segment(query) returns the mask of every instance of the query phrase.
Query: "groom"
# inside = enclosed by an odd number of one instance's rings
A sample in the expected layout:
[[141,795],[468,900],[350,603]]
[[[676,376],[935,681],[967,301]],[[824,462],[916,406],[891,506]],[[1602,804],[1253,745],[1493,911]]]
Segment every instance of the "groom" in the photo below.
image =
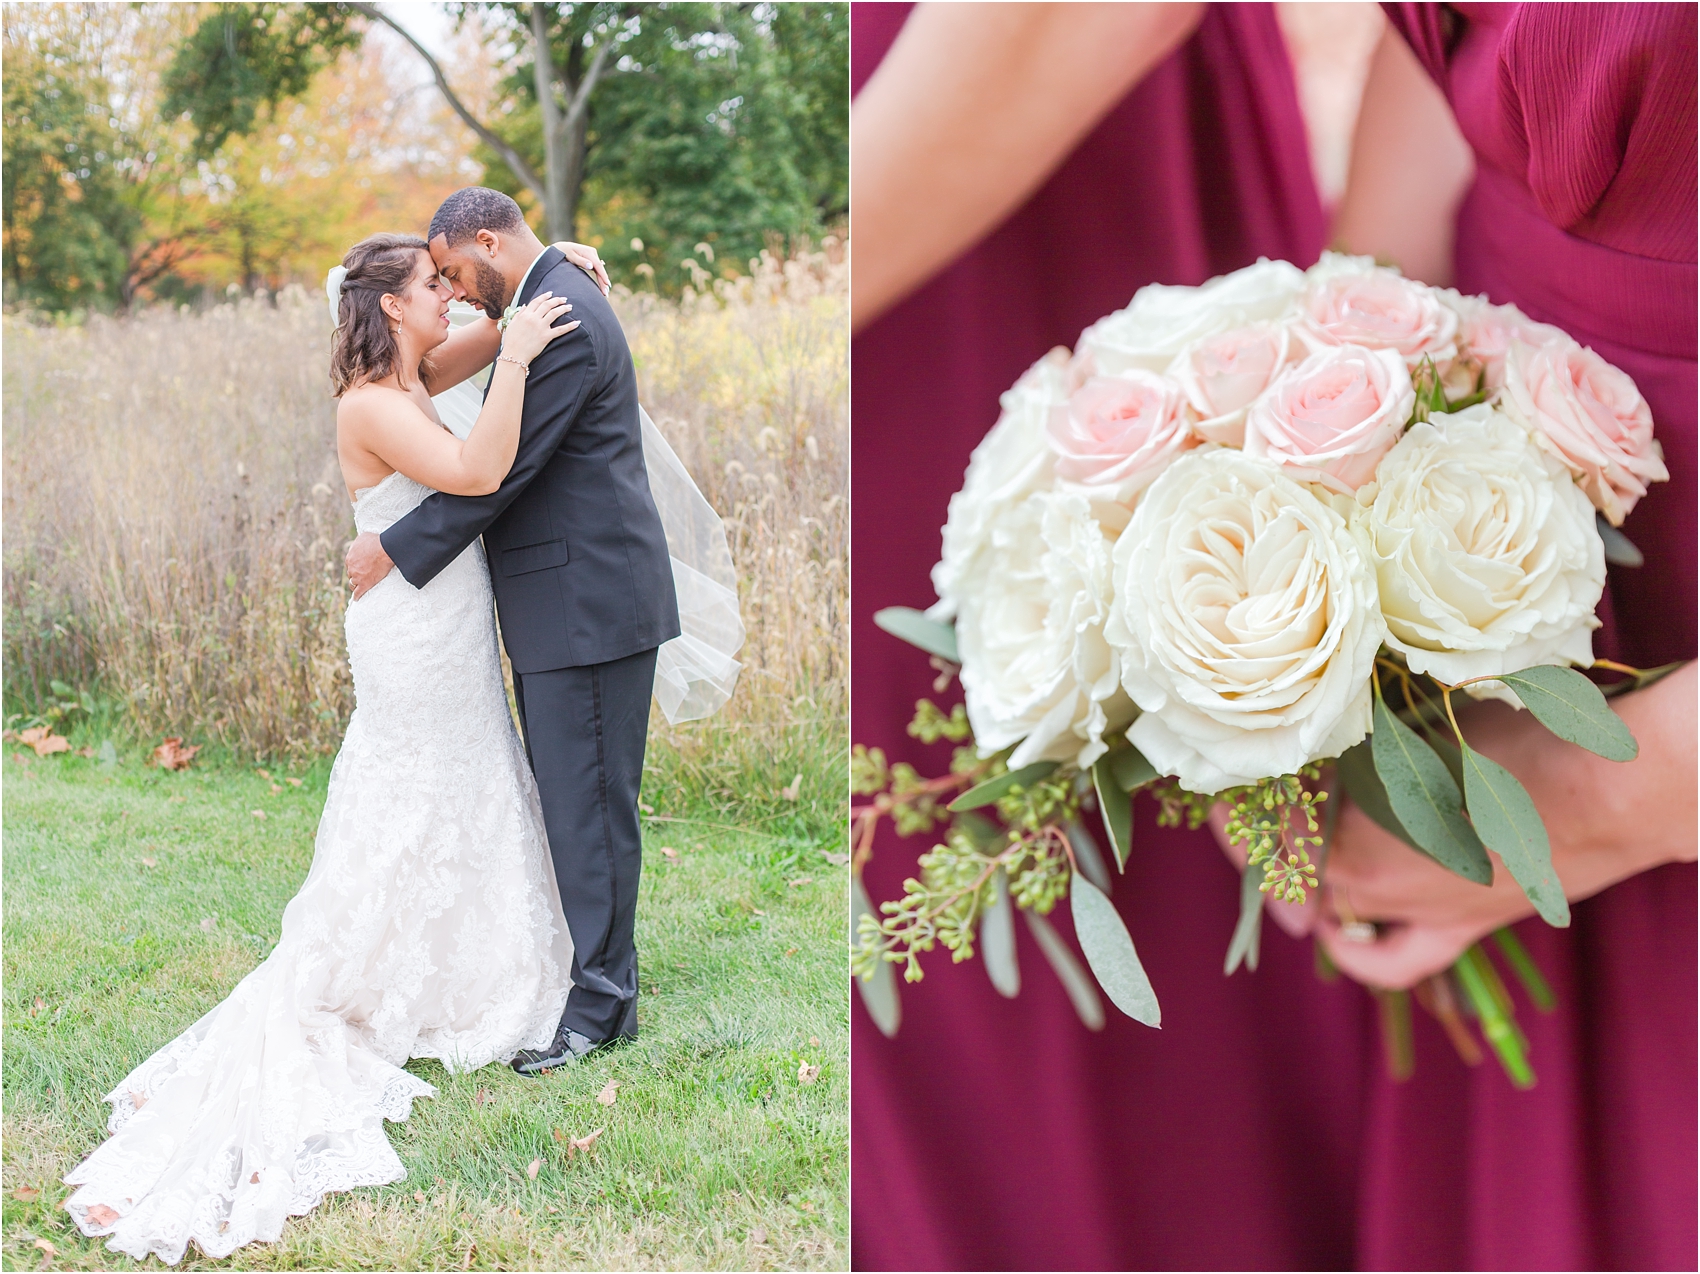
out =
[[637,963],[633,932],[641,853],[638,801],[658,646],[680,634],[669,552],[644,465],[635,371],[622,329],[596,283],[530,232],[515,201],[495,190],[473,187],[456,191],[436,210],[427,235],[434,262],[455,293],[494,319],[545,290],[570,301],[579,336],[553,341],[529,363],[517,458],[498,491],[483,497],[434,494],[380,535],[360,534],[347,557],[357,597],[396,567],[414,587],[423,587],[482,534],[530,763],[536,779],[564,912],[574,947],[571,989],[555,1040],[545,1050],[521,1052],[512,1066],[533,1075],[637,1031]]

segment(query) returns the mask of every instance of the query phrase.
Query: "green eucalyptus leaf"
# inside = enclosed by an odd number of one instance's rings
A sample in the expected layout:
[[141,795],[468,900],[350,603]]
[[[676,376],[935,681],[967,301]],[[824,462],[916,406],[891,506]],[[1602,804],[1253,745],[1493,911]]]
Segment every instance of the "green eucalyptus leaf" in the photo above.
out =
[[931,654],[936,655],[952,663],[960,663],[954,626],[928,618],[922,611],[907,607],[889,607],[876,612],[873,617],[875,624],[883,630]]
[[1629,567],[1642,567],[1645,559],[1641,552],[1620,529],[1611,525],[1602,513],[1596,512],[1596,525],[1603,543],[1605,560],[1608,564]]
[[1632,760],[1638,755],[1638,744],[1620,717],[1610,709],[1602,692],[1592,681],[1572,668],[1540,664],[1499,678],[1514,690],[1526,708],[1555,735],[1608,759],[1621,762]]
[[1248,971],[1256,971],[1259,960],[1261,921],[1265,896],[1260,887],[1266,875],[1263,863],[1246,865],[1242,873],[1239,918],[1234,931],[1224,964],[1224,975],[1231,975],[1243,961]]
[[1420,848],[1393,813],[1383,784],[1375,769],[1371,739],[1366,739],[1336,758],[1336,768],[1350,800],[1376,824],[1420,852]]
[[1116,785],[1130,794],[1139,788],[1162,777],[1137,748],[1130,746],[1108,753],[1103,760],[1107,762]]
[[1160,1010],[1155,996],[1124,923],[1107,896],[1082,875],[1076,873],[1070,887],[1071,908],[1078,940],[1089,965],[1101,986],[1112,1002],[1127,1015],[1149,1026],[1160,1027]]
[[1022,910],[1023,914],[1033,935],[1063,986],[1083,1024],[1091,1031],[1101,1030],[1106,1023],[1101,1001],[1091,979],[1075,960],[1066,943],[1044,917],[1030,910]]
[[1125,871],[1125,865],[1131,851],[1132,823],[1132,796],[1116,782],[1108,755],[1095,762],[1092,771],[1093,783],[1105,828],[1119,871]]
[[1000,867],[994,874],[994,899],[982,914],[980,929],[980,952],[989,977],[997,991],[1007,998],[1016,998],[1020,989],[1020,976],[1014,939],[1013,912],[1005,870]]
[[1077,867],[1101,892],[1110,893],[1113,887],[1113,881],[1108,871],[1098,845],[1087,829],[1077,820],[1068,822],[1064,831],[1073,850]]
[[1479,837],[1462,814],[1462,800],[1456,783],[1440,756],[1378,697],[1374,700],[1374,730],[1371,739],[1373,761],[1392,812],[1418,848],[1455,873],[1478,884],[1491,884],[1492,868]]
[[[897,1033],[901,1020],[901,1003],[898,993],[894,967],[889,963],[881,960],[869,978],[853,978],[870,1017],[882,1034],[889,1038]],[[860,917],[864,913],[871,915],[876,914],[859,876],[852,876],[852,933],[856,932]]]
[[1048,776],[1058,768],[1058,763],[1053,761],[1041,761],[985,781],[964,792],[948,805],[949,811],[958,813],[991,804],[1017,786],[1025,788]]
[[1486,846],[1498,853],[1541,917],[1556,927],[1567,927],[1570,921],[1569,905],[1552,866],[1549,838],[1534,804],[1526,790],[1510,772],[1466,745],[1462,750],[1465,764],[1465,796],[1472,824]]

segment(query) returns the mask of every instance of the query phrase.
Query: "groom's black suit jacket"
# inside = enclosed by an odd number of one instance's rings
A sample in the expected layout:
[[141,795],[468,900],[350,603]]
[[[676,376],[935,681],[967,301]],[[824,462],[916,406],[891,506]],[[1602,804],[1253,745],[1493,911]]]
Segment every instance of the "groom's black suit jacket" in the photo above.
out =
[[517,302],[522,305],[544,290],[569,300],[574,308],[559,323],[578,319],[582,327],[553,341],[530,362],[516,461],[498,490],[485,497],[434,494],[380,535],[385,550],[409,583],[422,588],[482,533],[505,644],[515,671],[522,674],[604,663],[655,648],[681,633],[669,554],[644,465],[635,370],[620,324],[594,281],[550,247],[533,267]]

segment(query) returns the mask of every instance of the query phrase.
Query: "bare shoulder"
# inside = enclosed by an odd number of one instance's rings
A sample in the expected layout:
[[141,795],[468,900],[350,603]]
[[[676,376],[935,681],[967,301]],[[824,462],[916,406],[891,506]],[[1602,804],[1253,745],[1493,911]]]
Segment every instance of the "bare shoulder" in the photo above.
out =
[[338,431],[352,431],[358,434],[369,429],[411,424],[417,421],[429,425],[433,424],[404,391],[382,385],[369,383],[347,390],[339,400],[337,412]]

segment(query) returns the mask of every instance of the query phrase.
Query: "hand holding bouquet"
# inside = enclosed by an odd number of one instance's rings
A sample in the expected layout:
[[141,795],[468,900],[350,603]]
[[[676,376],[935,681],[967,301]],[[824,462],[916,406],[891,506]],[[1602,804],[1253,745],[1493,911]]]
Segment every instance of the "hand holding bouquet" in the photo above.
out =
[[[959,669],[966,705],[948,717],[924,701],[910,732],[960,742],[951,775],[926,781],[874,750],[856,749],[858,866],[880,818],[890,814],[904,833],[950,826],[900,900],[862,913],[854,962],[877,1014],[894,1021],[893,964],[919,979],[918,954],[940,944],[967,959],[977,937],[999,988],[1014,986],[1011,906],[1025,913],[1089,1022],[1098,997],[1043,916],[1066,894],[1091,972],[1118,1008],[1156,1026],[1158,1001],[1108,897],[1111,880],[1079,818],[1095,805],[1120,868],[1132,853],[1132,793],[1151,791],[1166,822],[1200,825],[1220,803],[1249,864],[1226,968],[1255,964],[1263,896],[1300,900],[1316,885],[1340,788],[1381,826],[1469,881],[1490,882],[1494,852],[1548,923],[1568,924],[1569,908],[1535,804],[1512,774],[1471,748],[1459,724],[1455,692],[1522,706],[1556,735],[1616,761],[1633,758],[1637,746],[1597,685],[1574,668],[1611,667],[1630,689],[1656,676],[1594,661],[1591,637],[1608,561],[1639,561],[1617,526],[1664,471],[1647,406],[1628,377],[1559,331],[1508,307],[1424,286],[1363,259],[1327,254],[1309,272],[1269,260],[1195,288],[1154,286],[1031,368],[1012,389],[951,503],[931,611],[882,611],[881,625],[927,649],[947,674]],[[1529,1074],[1498,972],[1480,947],[1458,962],[1456,990],[1519,1083]],[[1507,930],[1498,945],[1540,1001],[1539,977]]]

